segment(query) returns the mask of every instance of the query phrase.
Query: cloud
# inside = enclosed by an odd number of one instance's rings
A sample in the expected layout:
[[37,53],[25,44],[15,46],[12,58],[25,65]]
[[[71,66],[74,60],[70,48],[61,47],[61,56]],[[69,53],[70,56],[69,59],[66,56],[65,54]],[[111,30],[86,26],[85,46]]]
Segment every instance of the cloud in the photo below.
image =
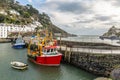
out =
[[111,2],[113,3],[113,6],[117,6],[120,7],[120,1],[118,0],[111,0],[115,2]]
[[111,16],[96,16],[95,18],[96,20],[105,21],[111,20]]
[[32,3],[32,0],[28,0],[28,2]]
[[81,4],[77,2],[67,2],[63,3],[60,3],[60,4],[57,9],[61,11],[62,12],[68,12],[78,14],[85,13],[87,11],[87,7],[85,6],[83,5],[85,4]]
[[84,17],[85,12],[87,16],[88,15],[87,19],[89,17],[90,13],[91,13],[93,12],[89,12],[91,11],[87,9],[91,7],[86,6],[88,5],[84,6],[86,4],[82,4],[84,3],[80,1],[79,2],[75,1],[77,2],[73,2],[72,0],[69,2],[64,0],[62,1],[56,1],[58,0],[54,1],[56,0],[52,1],[50,0],[46,2],[47,3],[42,4],[40,8],[39,9],[41,13],[43,11],[49,14],[53,18],[53,22],[58,21],[56,22],[62,24],[66,23],[67,24],[72,22],[76,22],[78,17],[81,15],[83,15]]
[[76,24],[79,23],[90,23],[94,21],[95,20],[84,20],[82,21],[77,21]]
[[[98,30],[101,29],[105,29],[105,30],[109,28],[113,25],[118,26],[120,23],[120,1],[118,0],[45,0],[41,2],[37,2],[33,5],[35,6],[36,5],[40,12],[44,12],[48,14],[50,16],[53,23],[61,28],[70,32],[70,29],[72,33],[73,31],[81,33],[82,32],[79,32],[80,29],[85,30],[85,29],[89,29],[89,30],[93,29],[97,31],[100,33],[102,33],[98,31],[105,31],[103,30]],[[89,35],[89,31],[85,33],[88,33]],[[30,0],[31,2],[33,1],[31,0]],[[76,27],[75,28],[75,29],[72,28]],[[90,33],[92,33],[91,31]]]

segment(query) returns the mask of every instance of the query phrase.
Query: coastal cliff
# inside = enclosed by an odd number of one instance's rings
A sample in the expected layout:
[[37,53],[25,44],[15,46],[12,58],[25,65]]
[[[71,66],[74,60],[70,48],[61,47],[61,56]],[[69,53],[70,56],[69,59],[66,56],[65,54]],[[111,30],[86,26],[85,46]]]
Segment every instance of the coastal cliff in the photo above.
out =
[[115,36],[119,37],[120,35],[120,29],[119,29],[114,26],[112,26],[107,32],[102,35],[102,36],[107,37]]

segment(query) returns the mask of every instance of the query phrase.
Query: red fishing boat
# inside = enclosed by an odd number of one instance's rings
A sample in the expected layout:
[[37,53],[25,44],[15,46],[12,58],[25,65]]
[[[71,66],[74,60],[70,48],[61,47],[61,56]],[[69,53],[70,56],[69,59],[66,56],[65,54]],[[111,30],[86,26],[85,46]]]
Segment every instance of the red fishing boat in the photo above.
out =
[[39,39],[39,42],[38,40],[37,45],[35,44],[31,44],[32,43],[32,39],[30,42],[30,43],[31,45],[29,45],[28,50],[28,59],[37,64],[49,66],[59,66],[61,61],[62,55],[59,51],[58,53],[57,47],[58,49],[57,45],[57,41],[52,39],[53,40],[48,40],[48,37],[43,38],[45,39]]

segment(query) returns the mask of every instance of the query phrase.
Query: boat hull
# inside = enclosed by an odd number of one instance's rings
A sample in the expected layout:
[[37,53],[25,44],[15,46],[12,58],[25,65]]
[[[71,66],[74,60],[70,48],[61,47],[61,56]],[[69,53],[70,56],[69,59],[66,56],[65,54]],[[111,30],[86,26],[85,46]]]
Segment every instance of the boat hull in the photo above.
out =
[[23,45],[13,45],[12,47],[16,49],[21,49],[26,47],[24,43]]
[[22,70],[27,69],[27,66],[20,67],[16,66],[13,66],[11,67],[19,70]]
[[40,56],[32,57],[28,55],[28,59],[33,62],[40,65],[51,66],[59,66],[61,61],[62,55],[63,54],[58,54],[56,55],[44,55]]
[[27,69],[28,65],[24,63],[16,61],[14,61],[10,63],[12,66],[12,68],[19,69],[20,70]]

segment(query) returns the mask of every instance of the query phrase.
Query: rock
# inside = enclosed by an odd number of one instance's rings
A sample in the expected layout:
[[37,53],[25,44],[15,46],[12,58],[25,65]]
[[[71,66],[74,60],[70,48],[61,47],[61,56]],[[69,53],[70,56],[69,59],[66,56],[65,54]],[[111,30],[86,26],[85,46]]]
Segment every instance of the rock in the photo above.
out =
[[120,33],[120,29],[115,27],[116,26],[112,26],[108,31],[101,36],[100,37],[101,39],[106,38],[111,39],[111,38],[115,39],[119,39]]
[[116,68],[118,69],[114,69],[111,73],[111,76],[113,80],[120,80],[120,68]]

